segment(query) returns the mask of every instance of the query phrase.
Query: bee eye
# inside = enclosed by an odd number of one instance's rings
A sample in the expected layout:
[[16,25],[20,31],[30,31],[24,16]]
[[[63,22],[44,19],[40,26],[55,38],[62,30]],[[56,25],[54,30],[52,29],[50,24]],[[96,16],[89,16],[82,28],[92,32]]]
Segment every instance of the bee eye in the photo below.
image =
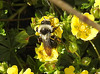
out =
[[42,21],[41,24],[44,24],[51,25],[51,22],[49,21]]
[[36,27],[36,31],[38,32],[38,27]]
[[42,20],[41,24],[45,24],[44,20],[43,22]]

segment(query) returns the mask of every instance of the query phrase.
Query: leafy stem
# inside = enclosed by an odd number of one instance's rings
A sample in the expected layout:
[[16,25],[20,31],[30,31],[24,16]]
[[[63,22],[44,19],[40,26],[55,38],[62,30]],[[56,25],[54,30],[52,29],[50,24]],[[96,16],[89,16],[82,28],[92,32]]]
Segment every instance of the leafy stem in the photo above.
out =
[[89,41],[93,47],[99,59],[100,59],[100,55],[97,49],[92,41]]
[[78,56],[77,57],[81,58],[79,54],[76,52],[74,53]]

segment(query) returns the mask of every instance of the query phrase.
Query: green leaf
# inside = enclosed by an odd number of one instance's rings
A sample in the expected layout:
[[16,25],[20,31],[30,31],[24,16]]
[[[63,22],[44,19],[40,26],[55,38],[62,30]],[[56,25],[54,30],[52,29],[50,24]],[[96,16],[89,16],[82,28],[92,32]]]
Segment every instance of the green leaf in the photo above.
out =
[[59,53],[60,54],[64,54],[65,49],[63,44],[59,44],[59,46],[57,46],[57,50]]
[[0,44],[4,46],[5,47],[9,48],[10,44],[8,40],[5,39],[8,37],[4,36],[1,36],[0,34]]
[[88,3],[83,3],[81,7],[81,9],[88,9],[91,5]]
[[7,63],[6,62],[2,62],[1,64],[0,62],[0,74],[6,74],[8,67]]
[[78,47],[76,43],[74,42],[70,42],[69,49],[71,53],[73,53],[77,51],[78,49]]
[[5,47],[0,45],[0,61],[5,61],[10,60],[10,50],[9,49]]
[[0,36],[0,45],[1,43],[0,48],[0,60],[2,61],[6,60],[4,61],[10,60],[10,54],[11,50],[10,52],[10,46],[9,39],[6,40],[6,37],[2,36]]
[[29,39],[29,35],[25,32],[27,31],[22,31],[16,35],[15,40],[20,43],[20,46],[23,47],[26,45],[27,45]]
[[3,1],[1,0],[0,3],[0,9],[4,8],[3,7]]
[[73,61],[70,56],[66,53],[59,55],[57,64],[55,64],[59,67],[62,66],[60,67],[65,67],[71,65],[72,61]]
[[81,40],[77,40],[77,45],[78,43],[79,50],[78,50],[80,54],[80,56],[82,56],[87,53],[84,51],[86,51],[89,44],[89,42],[85,42]]
[[75,5],[82,5],[80,4],[85,3],[89,1],[87,0],[75,0]]
[[39,72],[39,68],[41,64],[42,63],[37,60],[34,61],[32,57],[28,55],[27,57],[27,61],[26,62],[33,71],[35,74],[39,74],[40,70]]
[[26,31],[28,35],[33,35],[34,33],[33,29],[29,26],[28,26]]
[[34,58],[30,58],[32,57],[28,55],[27,58],[27,63],[32,67],[30,68],[35,68],[33,67],[37,64],[36,63],[33,59]]
[[68,12],[64,11],[64,16],[65,20],[67,17],[67,13]]
[[5,36],[6,34],[4,29],[0,29],[0,35],[1,35]]
[[40,71],[45,72],[51,73],[54,72],[55,68],[56,69],[55,63],[56,64],[55,62],[46,62],[40,66],[39,69]]
[[[17,42],[15,41],[15,35],[16,35],[17,31],[13,29],[11,29],[9,32],[8,31],[6,36],[2,36],[2,35],[0,35],[0,61],[9,61],[9,62],[12,62],[13,60],[12,58],[14,58],[14,55],[13,55],[15,51],[18,44],[17,44]],[[12,60],[11,60],[12,59]],[[15,60],[15,59],[14,60]]]

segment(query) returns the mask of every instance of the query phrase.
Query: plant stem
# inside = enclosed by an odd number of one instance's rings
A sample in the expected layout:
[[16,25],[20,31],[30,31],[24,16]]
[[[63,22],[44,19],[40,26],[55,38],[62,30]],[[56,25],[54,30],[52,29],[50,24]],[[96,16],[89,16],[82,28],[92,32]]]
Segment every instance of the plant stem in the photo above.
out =
[[100,59],[100,55],[97,49],[93,43],[92,41],[89,41],[93,47],[96,52],[99,59]]
[[53,3],[59,7],[63,10],[66,11],[71,14],[75,15],[82,21],[90,26],[94,27],[95,28],[100,31],[100,25],[90,20],[90,19],[83,15],[78,11],[72,8],[74,7],[71,6],[67,3],[62,0],[48,0]]
[[79,54],[76,52],[74,53],[80,58],[81,58]]
[[22,6],[18,11],[17,9],[17,12],[10,16],[9,19],[12,19],[24,10],[27,6],[28,5],[26,5]]

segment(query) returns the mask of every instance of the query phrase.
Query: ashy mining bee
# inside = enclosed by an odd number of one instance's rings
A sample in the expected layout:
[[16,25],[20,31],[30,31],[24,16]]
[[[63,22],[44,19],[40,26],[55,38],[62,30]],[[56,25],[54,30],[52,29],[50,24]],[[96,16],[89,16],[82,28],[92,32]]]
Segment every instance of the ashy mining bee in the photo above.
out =
[[[36,29],[37,32],[40,33],[40,36],[42,40],[44,47],[45,51],[49,57],[51,55],[52,49],[53,48],[57,45],[56,40],[55,42],[55,36],[51,36],[51,32],[52,33],[55,31],[53,30],[57,30],[51,26],[51,24],[50,20],[45,19],[40,23],[42,24],[38,27]],[[50,39],[53,38],[54,38],[54,39]]]

